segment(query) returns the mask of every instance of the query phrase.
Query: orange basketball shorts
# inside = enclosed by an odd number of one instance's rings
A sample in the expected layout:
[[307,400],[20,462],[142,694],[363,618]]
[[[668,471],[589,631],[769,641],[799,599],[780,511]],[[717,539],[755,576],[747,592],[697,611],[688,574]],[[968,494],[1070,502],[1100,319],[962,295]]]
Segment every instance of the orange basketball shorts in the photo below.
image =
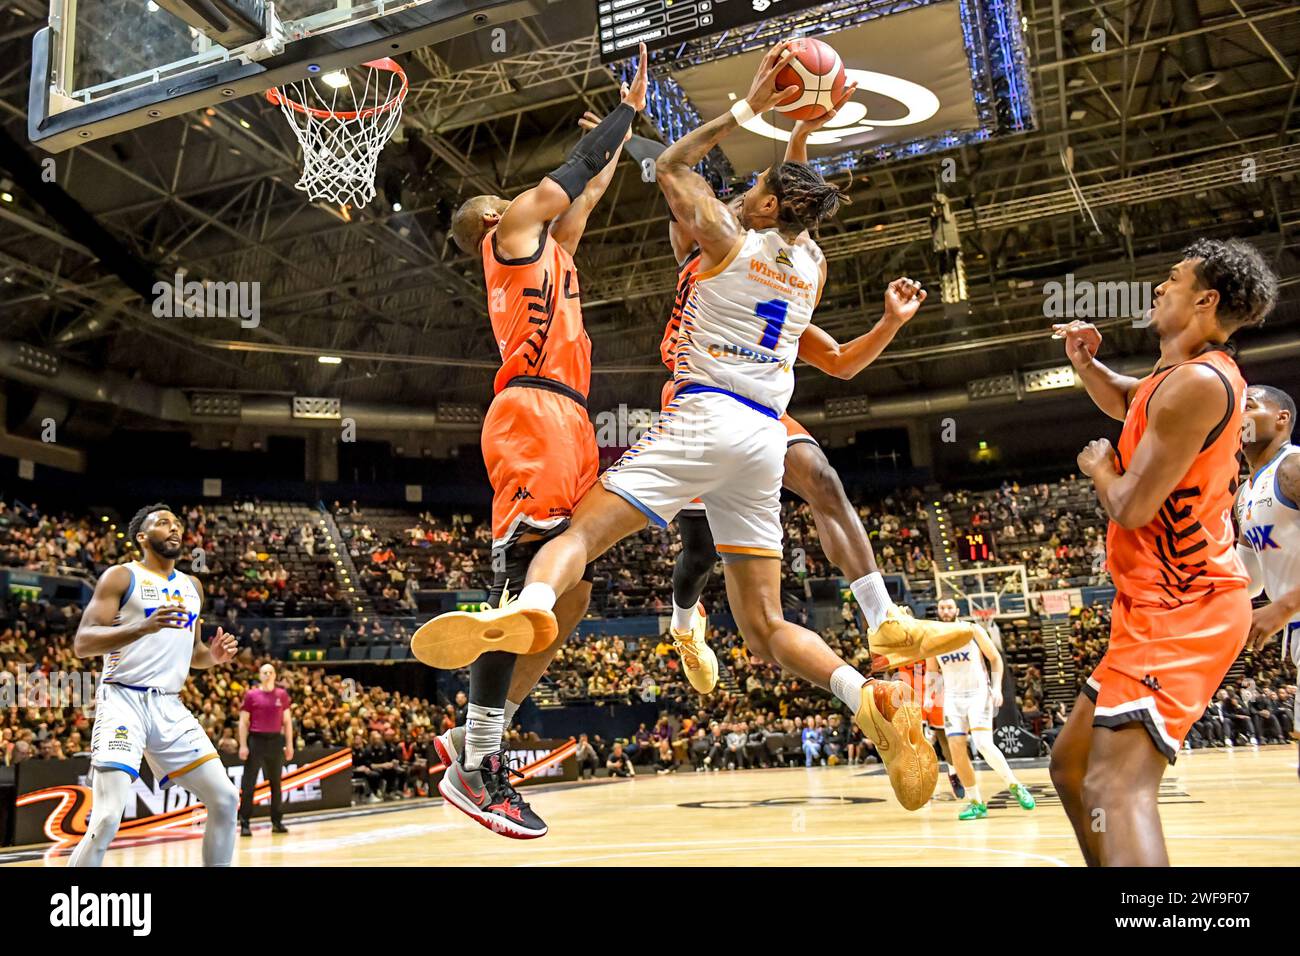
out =
[[1156,746],[1172,764],[1190,728],[1202,716],[1228,670],[1244,647],[1251,621],[1251,603],[1245,588],[1220,590],[1171,610],[1158,604],[1140,603],[1120,593],[1113,602],[1109,648],[1085,684],[1084,693],[1095,703],[1093,726],[1116,728],[1131,722],[1143,723]]
[[566,523],[577,503],[596,481],[599,461],[594,431],[585,407],[569,395],[538,387],[511,386],[496,394],[483,423],[481,447],[493,492],[492,527],[494,548],[506,547],[524,533],[553,531]]

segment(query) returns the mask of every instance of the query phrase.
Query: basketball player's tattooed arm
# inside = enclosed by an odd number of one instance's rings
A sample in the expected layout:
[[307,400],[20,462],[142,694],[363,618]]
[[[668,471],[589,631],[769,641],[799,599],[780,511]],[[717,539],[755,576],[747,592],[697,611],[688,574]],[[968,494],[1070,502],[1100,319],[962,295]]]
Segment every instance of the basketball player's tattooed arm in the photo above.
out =
[[1147,408],[1148,424],[1123,475],[1119,474],[1110,442],[1105,438],[1092,441],[1077,457],[1080,470],[1093,479],[1100,502],[1110,518],[1122,527],[1133,530],[1149,524],[1191,466],[1212,430],[1223,420],[1227,398],[1221,378],[1212,370],[1195,363],[1172,370],[1154,393]]
[[673,216],[701,249],[701,267],[707,270],[728,257],[744,232],[737,218],[726,205],[717,199],[710,184],[693,169],[725,136],[739,127],[736,111],[760,113],[798,94],[796,90],[781,92],[776,89],[775,78],[791,55],[786,42],[774,47],[764,56],[746,99],[737,103],[731,112],[725,113],[684,136],[665,150],[656,162],[656,179],[670,206]]
[[[1270,603],[1254,610],[1247,646],[1256,649],[1263,647],[1300,613],[1300,582],[1289,591],[1276,596],[1270,594]],[[1282,494],[1292,501],[1300,501],[1300,455],[1293,454],[1286,457],[1279,466],[1277,472],[1277,481]]]
[[853,378],[872,363],[892,341],[904,324],[914,316],[927,295],[919,283],[904,277],[892,281],[886,291],[884,314],[869,331],[846,343],[840,344],[829,333],[811,323],[799,339],[799,358],[828,375],[843,379]]
[[79,658],[90,658],[104,655],[128,645],[141,638],[165,628],[184,627],[188,614],[184,608],[169,604],[163,605],[143,620],[130,624],[115,624],[132,582],[131,572],[125,565],[118,565],[107,570],[98,580],[92,597],[85,609],[74,640],[74,653]]
[[[190,665],[192,669],[207,669],[234,659],[238,649],[238,643],[236,638],[219,627],[216,634],[210,644],[204,644],[201,637],[201,618],[196,617],[193,625],[194,643]],[[201,608],[204,601],[204,589],[199,579],[191,575],[191,579],[199,595]]]
[[1080,321],[1053,325],[1053,338],[1064,338],[1067,355],[1093,401],[1109,417],[1121,421],[1125,419],[1129,403],[1138,385],[1138,379],[1115,372],[1094,358],[1102,340],[1101,334],[1093,324]]

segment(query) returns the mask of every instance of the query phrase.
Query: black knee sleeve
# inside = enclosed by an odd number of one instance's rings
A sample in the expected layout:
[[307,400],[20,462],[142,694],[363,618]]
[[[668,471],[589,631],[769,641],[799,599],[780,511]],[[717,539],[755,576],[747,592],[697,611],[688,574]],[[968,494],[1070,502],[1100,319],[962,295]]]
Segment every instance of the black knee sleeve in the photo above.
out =
[[672,581],[674,602],[680,607],[690,607],[699,601],[717,559],[717,553],[706,515],[702,512],[683,511],[678,514],[678,530],[682,546],[675,562]]

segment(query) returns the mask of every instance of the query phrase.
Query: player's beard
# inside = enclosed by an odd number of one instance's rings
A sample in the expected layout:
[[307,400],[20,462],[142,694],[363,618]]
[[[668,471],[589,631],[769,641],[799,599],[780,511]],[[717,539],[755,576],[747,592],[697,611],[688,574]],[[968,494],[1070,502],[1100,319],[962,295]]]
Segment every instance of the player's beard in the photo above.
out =
[[165,540],[157,543],[150,542],[150,546],[158,556],[164,559],[175,561],[181,554],[183,549],[180,541],[173,545],[168,541]]

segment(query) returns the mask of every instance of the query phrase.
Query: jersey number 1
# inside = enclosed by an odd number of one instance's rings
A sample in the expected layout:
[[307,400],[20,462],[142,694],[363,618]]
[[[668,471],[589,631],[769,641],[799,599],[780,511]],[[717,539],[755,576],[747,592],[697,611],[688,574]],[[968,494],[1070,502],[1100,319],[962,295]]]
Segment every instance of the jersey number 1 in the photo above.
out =
[[777,346],[787,315],[789,304],[787,300],[775,299],[758,303],[755,308],[755,313],[758,318],[766,320],[766,325],[762,336],[759,341],[761,347],[767,349],[773,349]]

